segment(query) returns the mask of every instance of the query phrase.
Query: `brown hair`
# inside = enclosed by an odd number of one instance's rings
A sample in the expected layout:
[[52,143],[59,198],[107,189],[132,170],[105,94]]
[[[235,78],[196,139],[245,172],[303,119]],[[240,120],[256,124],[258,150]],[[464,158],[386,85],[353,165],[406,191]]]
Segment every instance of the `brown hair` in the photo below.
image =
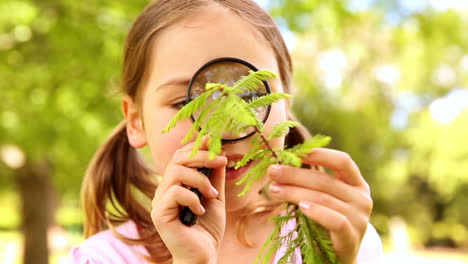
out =
[[[129,144],[126,133],[126,125],[123,121],[117,127],[109,138],[95,155],[87,171],[83,184],[81,196],[85,215],[85,236],[88,237],[107,228],[111,229],[117,237],[126,242],[133,244],[144,245],[148,251],[153,262],[163,262],[171,260],[171,256],[153,225],[149,210],[144,202],[144,198],[152,199],[157,185],[151,176],[153,172],[142,162],[137,151]],[[165,0],[157,0],[147,6],[134,23],[128,35],[124,52],[124,60],[120,87],[123,93],[129,95],[134,101],[138,101],[139,92],[145,81],[151,50],[151,44],[161,30],[176,22],[188,14],[210,5],[217,4],[232,11],[253,25],[270,44],[279,67],[279,77],[286,92],[290,92],[292,68],[291,59],[283,39],[272,18],[252,0],[187,0],[183,1]],[[136,225],[140,235],[140,239],[130,239],[122,236],[115,231],[115,226],[128,221],[133,221]],[[304,128],[292,129],[286,140],[286,145],[292,145],[300,142],[309,135]],[[249,211],[245,215],[270,211],[277,207],[277,203],[264,203]],[[247,245],[249,244],[245,237],[240,235],[239,239]],[[238,235],[243,229],[242,224],[237,225]]]

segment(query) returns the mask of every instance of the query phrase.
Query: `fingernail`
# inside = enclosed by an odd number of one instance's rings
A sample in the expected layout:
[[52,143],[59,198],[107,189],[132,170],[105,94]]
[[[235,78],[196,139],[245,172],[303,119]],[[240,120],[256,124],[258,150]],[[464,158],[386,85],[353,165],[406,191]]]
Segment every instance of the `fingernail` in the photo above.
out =
[[199,209],[200,213],[203,214],[205,213],[205,210],[203,206],[201,205],[200,204]]
[[269,169],[271,177],[274,178],[278,178],[278,177],[280,173],[281,167],[277,165],[271,165]]
[[270,187],[270,192],[274,194],[276,194],[280,192],[281,191],[281,187],[276,184],[271,184]]
[[310,204],[310,203],[302,201],[300,202],[299,203],[299,207],[304,210],[305,210],[309,209],[311,205]]
[[211,193],[215,196],[213,197],[217,197],[219,193],[212,185],[210,188]]
[[227,158],[224,156],[218,156],[216,157],[217,161],[224,163],[227,163]]

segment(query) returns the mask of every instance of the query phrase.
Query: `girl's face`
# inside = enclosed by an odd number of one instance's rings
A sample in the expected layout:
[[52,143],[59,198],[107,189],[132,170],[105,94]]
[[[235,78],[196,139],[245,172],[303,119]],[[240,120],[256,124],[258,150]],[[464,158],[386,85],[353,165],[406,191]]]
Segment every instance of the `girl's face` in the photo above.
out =
[[[236,57],[248,61],[260,69],[265,69],[278,73],[278,66],[273,52],[268,43],[255,28],[231,11],[221,7],[213,6],[199,11],[181,21],[166,28],[158,34],[153,44],[151,61],[148,71],[148,80],[140,93],[141,97],[141,106],[135,106],[129,98],[124,99],[124,109],[127,102],[129,108],[142,110],[135,114],[135,121],[126,122],[138,130],[132,138],[130,134],[130,141],[134,147],[148,145],[151,151],[154,166],[158,172],[163,173],[174,152],[183,146],[180,142],[191,127],[192,120],[184,120],[168,133],[161,133],[180,108],[186,97],[187,87],[192,76],[202,65],[211,60],[220,57]],[[265,183],[257,183],[245,197],[240,198],[236,196],[242,190],[242,186],[234,185],[240,178],[226,180],[226,208],[229,212],[241,209],[254,199],[258,199],[258,192]],[[223,145],[223,149],[227,158],[236,161],[249,151],[249,143],[247,139],[236,143]],[[264,129],[268,132],[276,123],[286,120],[286,105],[283,101],[273,105]],[[273,92],[283,92],[279,79],[269,80]],[[274,147],[282,147],[284,139],[280,138],[272,143]]]

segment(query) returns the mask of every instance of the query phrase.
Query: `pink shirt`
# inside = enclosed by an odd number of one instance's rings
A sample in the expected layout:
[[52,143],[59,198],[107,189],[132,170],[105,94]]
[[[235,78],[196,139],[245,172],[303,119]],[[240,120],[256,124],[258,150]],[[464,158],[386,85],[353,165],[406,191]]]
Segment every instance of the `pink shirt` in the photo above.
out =
[[[69,256],[71,263],[80,264],[102,264],[106,263],[119,264],[135,263],[150,264],[141,257],[144,255],[148,256],[146,249],[142,246],[129,245],[121,241],[113,235],[111,231],[107,230],[94,235],[85,240],[80,247],[72,248]],[[369,225],[362,242],[358,257],[358,264],[370,264],[379,263],[383,254],[382,246],[380,238],[373,226]],[[131,221],[118,227],[117,230],[120,234],[130,238],[138,238],[138,233],[135,224]],[[279,249],[276,253],[273,263],[277,263],[279,259],[283,256],[286,246]],[[295,256],[295,263],[302,263],[302,261],[299,249],[297,249]],[[284,226],[282,233],[285,233],[293,227],[294,223]]]

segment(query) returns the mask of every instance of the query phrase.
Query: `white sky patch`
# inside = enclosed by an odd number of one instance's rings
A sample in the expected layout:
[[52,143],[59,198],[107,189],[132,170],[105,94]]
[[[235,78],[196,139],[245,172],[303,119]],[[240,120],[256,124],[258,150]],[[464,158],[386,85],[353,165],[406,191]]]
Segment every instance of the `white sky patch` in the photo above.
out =
[[407,127],[409,119],[409,113],[406,111],[400,109],[396,109],[392,114],[390,122],[392,127],[398,130],[401,130]]
[[371,8],[373,0],[349,0],[347,3],[348,9],[352,12],[357,12],[369,10]]
[[468,10],[468,1],[464,0],[430,0],[430,6],[434,9],[438,11],[445,11],[449,9],[459,9]]
[[457,89],[452,91],[444,97],[436,99],[431,103],[429,107],[430,113],[433,119],[443,124],[448,124],[454,121],[460,114],[463,110],[468,109],[468,89]]
[[433,73],[432,79],[434,83],[443,86],[448,86],[454,83],[456,79],[456,73],[454,69],[449,65],[443,65],[436,69]]
[[412,13],[416,12],[420,12],[427,8],[428,2],[427,0],[400,0],[399,2],[403,9],[408,12]]
[[281,29],[280,27],[281,32],[287,47],[290,52],[294,50],[296,48],[296,44],[297,44],[296,38],[293,32],[287,28],[282,27]]
[[318,54],[318,68],[322,71],[323,75],[322,74],[322,79],[325,85],[329,88],[338,88],[340,87],[348,64],[348,60],[344,52],[339,49],[332,49]]
[[388,64],[386,65],[382,65],[375,68],[374,72],[376,79],[383,83],[384,83],[391,86],[395,85],[400,79],[400,70],[396,67],[392,65]]
[[270,3],[269,2],[271,1],[267,0],[255,0],[255,2],[263,8],[266,9],[268,8]]
[[396,108],[392,114],[391,119],[391,123],[392,127],[398,130],[402,130],[408,126],[409,119],[409,115],[414,112],[418,111],[424,107],[424,103],[422,99],[417,95],[411,93],[405,92],[400,92],[397,96],[395,103]]

